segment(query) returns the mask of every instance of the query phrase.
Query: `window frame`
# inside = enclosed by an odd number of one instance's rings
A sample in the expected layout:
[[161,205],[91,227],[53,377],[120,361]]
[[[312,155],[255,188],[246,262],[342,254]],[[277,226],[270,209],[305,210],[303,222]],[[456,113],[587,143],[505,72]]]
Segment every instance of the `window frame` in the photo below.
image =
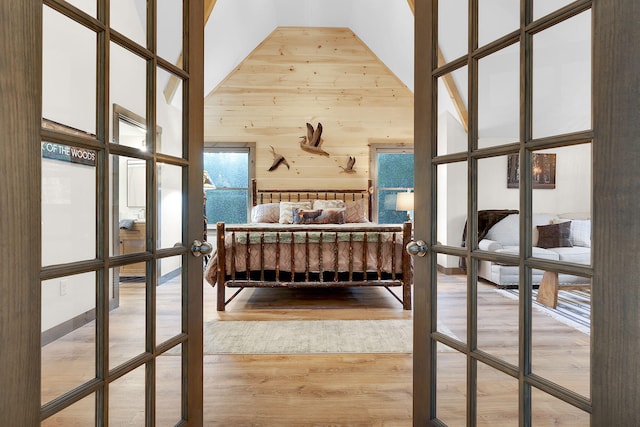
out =
[[[371,143],[369,159],[370,163],[370,174],[373,190],[372,205],[372,221],[378,224],[379,220],[378,211],[379,213],[378,198],[379,194],[378,177],[378,155],[383,153],[408,154],[414,155],[414,145],[403,142],[392,142],[390,143]],[[386,188],[384,189],[391,190],[405,191],[409,190],[414,191],[414,187],[394,187]]]
[[[236,153],[248,153],[248,175],[247,179],[248,185],[246,188],[249,195],[246,208],[247,222],[250,222],[252,202],[251,183],[255,176],[255,168],[256,158],[255,160],[256,144],[253,142],[205,142],[203,153],[203,158],[205,153],[219,153],[223,152]],[[216,227],[215,223],[207,223],[207,234],[214,236],[216,235]],[[223,190],[244,189],[244,187],[227,187]],[[204,213],[206,215],[206,209]]]

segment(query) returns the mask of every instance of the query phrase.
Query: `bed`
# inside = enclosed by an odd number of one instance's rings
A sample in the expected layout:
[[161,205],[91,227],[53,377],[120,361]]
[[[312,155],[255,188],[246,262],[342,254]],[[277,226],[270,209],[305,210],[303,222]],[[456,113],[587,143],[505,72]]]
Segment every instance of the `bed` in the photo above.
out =
[[[217,287],[217,310],[222,311],[244,288],[320,288],[379,286],[387,289],[402,305],[405,310],[411,310],[412,260],[404,249],[411,238],[411,223],[397,224],[377,224],[367,221],[371,216],[371,183],[366,189],[346,190],[258,190],[257,182],[252,180],[252,222],[247,224],[226,224],[220,221],[216,226],[216,248],[206,268],[205,277],[208,283]],[[230,298],[226,299],[226,288],[238,288]],[[390,287],[402,287],[401,297],[392,291]]]

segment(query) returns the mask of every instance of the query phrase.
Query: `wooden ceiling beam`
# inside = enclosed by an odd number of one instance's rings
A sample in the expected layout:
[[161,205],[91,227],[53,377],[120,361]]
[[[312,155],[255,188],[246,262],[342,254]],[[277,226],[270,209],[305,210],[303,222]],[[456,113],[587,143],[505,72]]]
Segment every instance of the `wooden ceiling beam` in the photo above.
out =
[[407,0],[410,8],[413,14],[415,15],[415,0]]
[[[167,103],[171,103],[174,96],[179,85],[181,81],[179,78],[174,75],[171,75],[163,92],[165,98]],[[204,23],[206,27],[206,25],[215,5],[217,0],[204,0]],[[183,61],[183,52],[181,51],[177,60],[176,63],[177,66],[182,67]]]

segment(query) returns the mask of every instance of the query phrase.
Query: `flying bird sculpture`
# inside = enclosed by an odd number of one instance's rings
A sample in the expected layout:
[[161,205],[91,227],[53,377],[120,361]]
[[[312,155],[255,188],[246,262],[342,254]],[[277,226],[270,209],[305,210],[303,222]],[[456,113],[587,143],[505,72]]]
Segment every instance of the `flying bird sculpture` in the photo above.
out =
[[350,156],[347,162],[347,166],[345,167],[341,166],[339,167],[343,169],[343,172],[350,173],[355,173],[354,166],[357,158]]
[[275,149],[271,146],[270,146],[273,156],[274,159],[272,164],[268,171],[272,171],[276,169],[282,164],[283,164],[288,168],[286,169],[290,169],[290,166],[285,158],[281,155],[275,152]]
[[301,137],[300,147],[304,150],[311,153],[323,155],[328,157],[329,153],[321,149],[320,146],[322,143],[322,139],[321,137],[323,128],[321,123],[319,122],[315,130],[310,123],[306,123],[307,131],[307,135]]

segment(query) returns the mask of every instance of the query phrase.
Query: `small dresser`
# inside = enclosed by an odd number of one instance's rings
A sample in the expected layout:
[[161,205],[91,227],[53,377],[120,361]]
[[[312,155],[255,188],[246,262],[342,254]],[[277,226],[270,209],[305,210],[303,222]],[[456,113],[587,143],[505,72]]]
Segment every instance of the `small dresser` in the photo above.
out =
[[[132,229],[120,229],[119,232],[120,255],[143,252],[146,250],[145,244],[146,236],[146,222],[134,222]],[[121,277],[145,276],[145,262],[141,262],[122,266],[119,273]]]

